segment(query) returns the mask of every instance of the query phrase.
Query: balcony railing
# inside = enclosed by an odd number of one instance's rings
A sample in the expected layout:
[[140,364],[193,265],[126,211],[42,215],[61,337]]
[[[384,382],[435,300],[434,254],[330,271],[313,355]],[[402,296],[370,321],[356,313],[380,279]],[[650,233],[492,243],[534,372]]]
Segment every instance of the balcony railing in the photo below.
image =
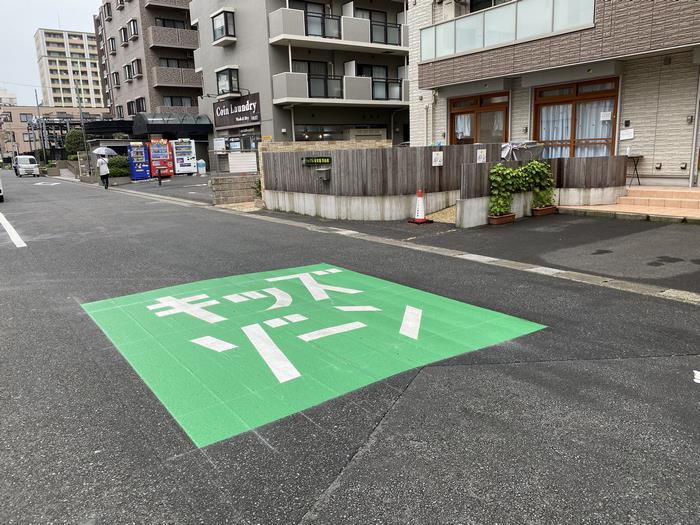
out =
[[189,6],[190,0],[145,0],[145,8],[153,7],[157,8],[161,7],[179,9],[185,10],[189,10]]
[[341,39],[341,21],[339,16],[317,13],[307,12],[305,16],[306,36],[316,36],[326,38]]
[[310,98],[334,98],[343,99],[343,76],[329,76],[309,74],[308,77],[308,92]]
[[198,31],[186,29],[166,28],[164,27],[152,26],[147,28],[146,33],[146,40],[149,47],[167,47],[193,50],[199,48],[198,35]]
[[[396,54],[406,54],[408,45],[408,33],[405,25],[392,23],[374,22],[364,18],[357,18],[353,16],[340,16],[321,13],[306,12],[302,10],[286,8],[281,8],[269,14],[270,44],[288,45],[289,41],[298,38],[299,42],[308,47],[316,47],[318,43],[302,37],[314,37],[339,40],[338,47],[344,46],[352,49],[371,48],[378,45],[397,47]],[[384,47],[383,52],[389,51]]]
[[181,87],[202,88],[202,83],[201,74],[192,69],[184,68],[173,68],[167,67],[155,66],[151,69],[154,87]]
[[399,101],[403,100],[403,95],[402,91],[403,80],[399,79],[390,79],[372,78],[372,98],[375,100],[394,100]]
[[421,29],[421,61],[438,59],[458,54],[466,54],[480,51],[484,49],[507,46],[522,42],[544,38],[557,34],[576,31],[594,25],[595,0],[513,0],[498,6],[480,11],[440,24]]

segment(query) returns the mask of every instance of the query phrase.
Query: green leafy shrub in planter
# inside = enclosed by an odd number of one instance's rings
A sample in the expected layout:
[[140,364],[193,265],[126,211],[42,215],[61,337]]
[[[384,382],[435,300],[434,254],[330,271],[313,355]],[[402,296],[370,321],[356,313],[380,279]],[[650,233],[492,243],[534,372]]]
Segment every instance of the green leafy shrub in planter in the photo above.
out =
[[501,164],[497,164],[491,168],[489,173],[490,189],[489,212],[491,216],[500,216],[510,214],[512,205],[515,181],[514,170],[506,167]]
[[541,208],[554,205],[554,182],[550,166],[548,164],[538,161],[531,161],[526,165],[519,168],[520,176],[524,186],[533,192],[532,208]]
[[72,155],[68,155],[67,158],[68,161],[78,161],[78,155],[76,154],[70,154]]
[[109,157],[108,164],[109,169],[111,178],[121,177],[125,177],[130,176],[130,170],[128,161],[127,157],[123,156],[113,156]]

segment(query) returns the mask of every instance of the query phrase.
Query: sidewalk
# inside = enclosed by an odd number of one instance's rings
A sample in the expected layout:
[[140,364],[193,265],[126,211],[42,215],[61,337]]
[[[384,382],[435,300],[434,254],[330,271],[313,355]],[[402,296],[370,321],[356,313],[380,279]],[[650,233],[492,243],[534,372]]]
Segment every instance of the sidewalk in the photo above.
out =
[[264,211],[259,214],[323,226],[344,229],[439,248],[444,248],[564,270],[583,272],[606,277],[700,293],[700,227],[690,224],[676,224],[641,221],[624,221],[608,218],[562,215],[524,219],[508,226],[487,226],[469,229],[458,229],[453,225],[437,223],[418,226],[407,222],[371,222],[333,221],[298,215]]

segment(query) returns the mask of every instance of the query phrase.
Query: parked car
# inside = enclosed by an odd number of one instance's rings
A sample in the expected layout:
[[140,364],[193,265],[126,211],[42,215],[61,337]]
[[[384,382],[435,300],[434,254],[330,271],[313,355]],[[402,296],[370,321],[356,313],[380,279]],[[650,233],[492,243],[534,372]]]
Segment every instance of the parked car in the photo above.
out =
[[13,166],[16,176],[21,177],[25,175],[30,175],[34,177],[40,177],[40,169],[35,157],[31,156],[22,155],[20,156],[16,156],[13,161]]

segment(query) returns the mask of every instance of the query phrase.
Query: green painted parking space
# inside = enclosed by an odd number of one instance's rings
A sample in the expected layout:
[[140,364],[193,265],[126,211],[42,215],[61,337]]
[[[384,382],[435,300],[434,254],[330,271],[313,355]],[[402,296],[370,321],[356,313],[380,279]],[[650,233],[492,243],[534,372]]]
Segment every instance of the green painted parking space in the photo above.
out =
[[81,305],[199,448],[272,422],[399,373],[451,357],[501,343],[545,328],[538,324],[326,264],[207,280]]

